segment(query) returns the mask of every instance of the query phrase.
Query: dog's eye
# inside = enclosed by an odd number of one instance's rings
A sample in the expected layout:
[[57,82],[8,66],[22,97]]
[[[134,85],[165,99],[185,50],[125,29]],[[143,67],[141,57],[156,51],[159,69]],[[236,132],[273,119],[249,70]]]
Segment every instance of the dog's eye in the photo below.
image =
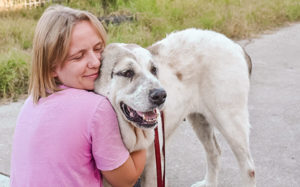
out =
[[128,70],[126,71],[117,73],[117,75],[122,76],[129,78],[132,78],[134,75],[135,74],[133,70]]
[[153,66],[152,66],[150,71],[151,71],[152,74],[156,76],[157,74],[157,68]]

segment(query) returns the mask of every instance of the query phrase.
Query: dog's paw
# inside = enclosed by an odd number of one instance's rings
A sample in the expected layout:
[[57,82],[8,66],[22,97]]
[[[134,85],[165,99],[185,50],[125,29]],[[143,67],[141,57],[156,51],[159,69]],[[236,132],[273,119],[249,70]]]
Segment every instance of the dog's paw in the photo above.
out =
[[210,184],[206,182],[208,181],[204,180],[201,180],[203,181],[200,181],[192,185],[191,187],[217,187],[217,185],[215,184]]

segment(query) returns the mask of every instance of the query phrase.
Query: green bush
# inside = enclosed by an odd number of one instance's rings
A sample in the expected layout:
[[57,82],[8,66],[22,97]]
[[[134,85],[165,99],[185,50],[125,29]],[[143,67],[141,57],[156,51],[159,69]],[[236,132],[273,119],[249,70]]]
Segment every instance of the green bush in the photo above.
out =
[[0,98],[4,98],[5,99],[10,98],[15,99],[19,96],[23,94],[27,93],[29,76],[28,73],[28,68],[29,54],[25,53],[20,50],[14,49],[10,51],[5,55],[1,55],[0,58]]

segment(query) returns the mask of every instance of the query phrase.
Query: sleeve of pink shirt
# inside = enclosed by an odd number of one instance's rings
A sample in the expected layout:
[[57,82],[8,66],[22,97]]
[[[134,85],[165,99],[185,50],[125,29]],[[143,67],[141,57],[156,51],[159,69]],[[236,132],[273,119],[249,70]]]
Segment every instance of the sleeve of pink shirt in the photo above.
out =
[[117,117],[111,105],[107,99],[104,99],[98,106],[94,114],[93,118],[91,122],[91,127],[92,149],[92,153],[96,163],[97,169],[104,171],[109,171],[117,168],[121,166],[129,157],[129,153],[127,149],[122,141],[119,128],[118,123]]

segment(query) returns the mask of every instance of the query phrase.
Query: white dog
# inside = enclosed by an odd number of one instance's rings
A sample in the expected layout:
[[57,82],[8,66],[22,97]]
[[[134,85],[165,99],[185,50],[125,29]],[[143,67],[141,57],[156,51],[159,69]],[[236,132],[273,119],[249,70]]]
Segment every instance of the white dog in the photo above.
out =
[[213,187],[217,186],[217,179],[219,170],[220,150],[215,136],[214,129],[218,129],[228,142],[238,161],[241,170],[243,187],[256,187],[254,165],[249,148],[249,132],[250,124],[248,118],[248,110],[247,106],[249,86],[249,77],[251,70],[251,62],[249,57],[241,47],[223,35],[212,31],[205,31],[197,29],[188,29],[183,31],[173,33],[146,49],[134,44],[111,44],[104,50],[100,76],[95,84],[95,91],[107,97],[112,104],[117,114],[123,140],[129,151],[148,148],[147,161],[142,180],[142,187],[156,187],[156,180],[155,161],[153,145],[154,133],[153,129],[158,125],[160,128],[159,110],[164,110],[165,117],[166,139],[171,136],[174,131],[182,122],[184,118],[188,119],[199,139],[205,148],[207,160],[207,172],[204,180],[196,183],[192,186],[200,186]]

